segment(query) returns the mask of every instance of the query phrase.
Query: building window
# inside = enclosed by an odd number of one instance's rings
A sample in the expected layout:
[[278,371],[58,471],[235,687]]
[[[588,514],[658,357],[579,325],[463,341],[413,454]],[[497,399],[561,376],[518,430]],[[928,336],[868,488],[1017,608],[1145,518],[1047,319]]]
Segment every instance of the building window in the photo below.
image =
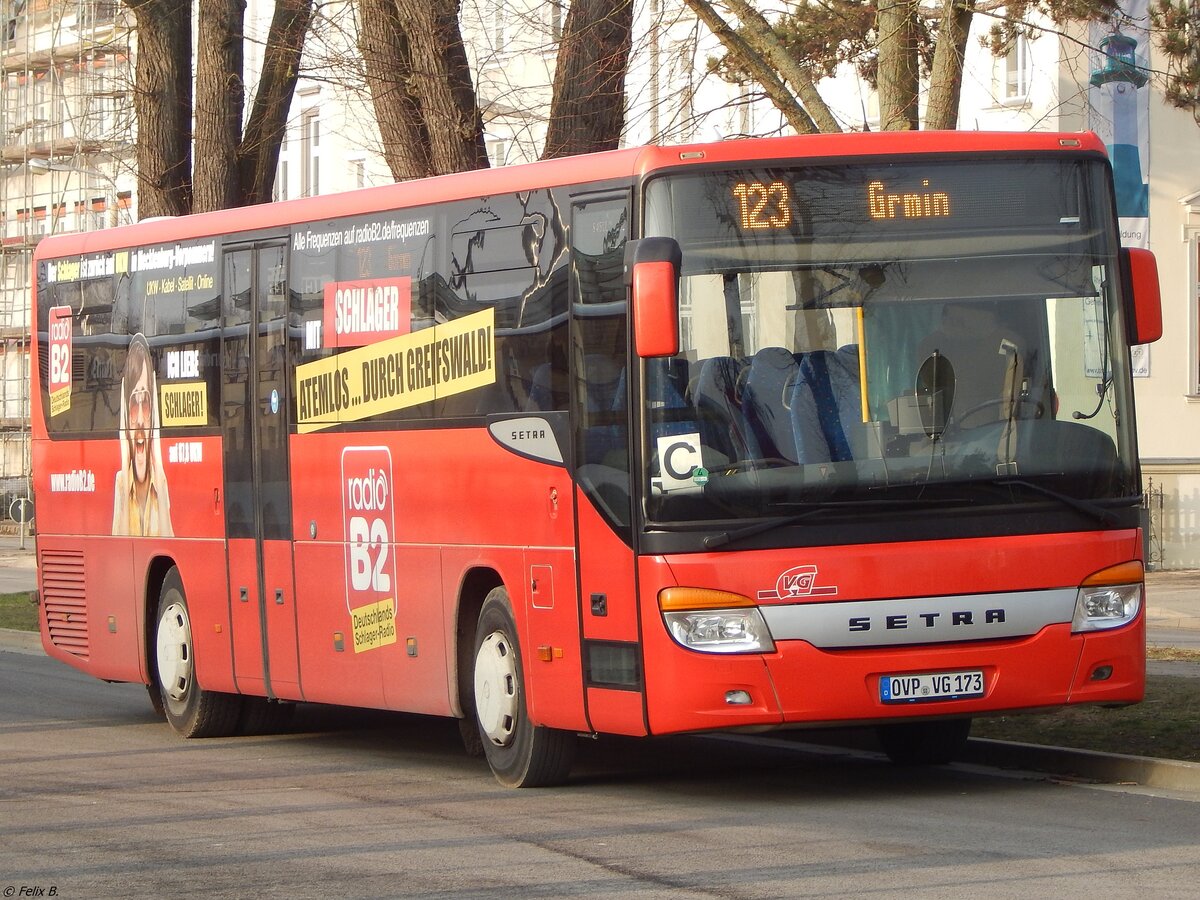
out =
[[102,196],[92,198],[90,205],[90,212],[88,226],[86,230],[99,230],[107,227],[107,199]]
[[505,0],[495,0],[492,18],[493,46],[497,51],[505,48],[507,37],[507,8]]
[[[549,0],[546,6],[548,22],[548,29],[552,41],[557,42],[561,40],[564,15],[563,4],[558,0]],[[655,12],[654,5],[652,2],[652,16]]]
[[1188,286],[1192,321],[1191,359],[1191,382],[1189,389],[1192,396],[1200,396],[1200,229],[1188,228],[1189,272]]
[[315,108],[303,112],[301,126],[301,181],[302,196],[314,196],[320,193],[320,162],[319,151],[320,129],[319,112]]
[[496,167],[504,166],[507,162],[509,146],[510,142],[505,139],[491,139],[486,141],[486,148],[491,166]]
[[1003,99],[1008,100],[1022,99],[1028,95],[1031,68],[1030,63],[1028,39],[1023,35],[1017,35],[1004,58],[1004,66],[1005,80],[1003,87]]
[[282,135],[278,159],[277,172],[273,192],[273,199],[277,201],[287,200],[289,196],[289,152],[288,129],[285,127]]
[[25,100],[25,89],[23,80],[19,81],[17,75],[10,74],[5,77],[3,94],[4,98],[4,111],[8,122],[15,126],[23,124],[21,115]]
[[34,141],[45,141],[50,139],[49,129],[50,119],[50,86],[44,75],[33,81],[33,110],[30,133]]
[[350,160],[350,164],[352,183],[355,188],[363,188],[367,186],[366,171],[366,160],[361,158]]

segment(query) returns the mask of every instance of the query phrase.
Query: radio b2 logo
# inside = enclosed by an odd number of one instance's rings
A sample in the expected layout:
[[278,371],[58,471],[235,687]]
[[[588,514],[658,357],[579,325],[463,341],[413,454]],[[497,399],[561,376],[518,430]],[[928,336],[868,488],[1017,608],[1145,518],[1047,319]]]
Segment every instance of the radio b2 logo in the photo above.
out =
[[49,372],[48,387],[50,398],[50,415],[55,416],[69,409],[71,404],[72,372],[72,334],[73,326],[72,311],[69,306],[56,306],[49,309]]
[[393,537],[395,532],[392,461],[387,447],[346,448],[343,452],[341,470],[346,556],[347,609],[350,613],[355,653],[396,642],[396,585]]

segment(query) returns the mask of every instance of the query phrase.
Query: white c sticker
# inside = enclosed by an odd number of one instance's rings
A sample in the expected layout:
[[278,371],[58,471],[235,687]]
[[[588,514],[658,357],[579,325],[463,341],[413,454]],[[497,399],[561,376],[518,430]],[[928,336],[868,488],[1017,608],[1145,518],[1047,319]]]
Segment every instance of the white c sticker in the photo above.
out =
[[657,445],[662,491],[667,492],[685,490],[698,490],[698,484],[695,479],[696,472],[703,467],[701,451],[701,439],[699,433],[663,436],[657,438]]

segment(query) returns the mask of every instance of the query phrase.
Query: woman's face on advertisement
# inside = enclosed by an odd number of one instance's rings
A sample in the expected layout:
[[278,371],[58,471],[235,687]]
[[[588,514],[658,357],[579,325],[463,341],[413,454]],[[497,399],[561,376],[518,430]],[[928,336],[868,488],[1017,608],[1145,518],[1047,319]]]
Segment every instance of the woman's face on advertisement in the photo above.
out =
[[135,476],[138,482],[144,482],[148,475],[149,462],[148,458],[152,416],[152,406],[148,370],[144,369],[136,381],[129,399],[129,438]]

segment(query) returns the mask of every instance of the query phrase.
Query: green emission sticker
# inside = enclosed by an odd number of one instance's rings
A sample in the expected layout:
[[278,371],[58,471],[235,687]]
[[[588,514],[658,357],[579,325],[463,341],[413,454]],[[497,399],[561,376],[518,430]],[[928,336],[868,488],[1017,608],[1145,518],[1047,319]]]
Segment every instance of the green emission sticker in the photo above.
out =
[[695,484],[699,486],[703,486],[707,484],[709,480],[709,471],[703,467],[698,467],[694,470],[692,479]]

